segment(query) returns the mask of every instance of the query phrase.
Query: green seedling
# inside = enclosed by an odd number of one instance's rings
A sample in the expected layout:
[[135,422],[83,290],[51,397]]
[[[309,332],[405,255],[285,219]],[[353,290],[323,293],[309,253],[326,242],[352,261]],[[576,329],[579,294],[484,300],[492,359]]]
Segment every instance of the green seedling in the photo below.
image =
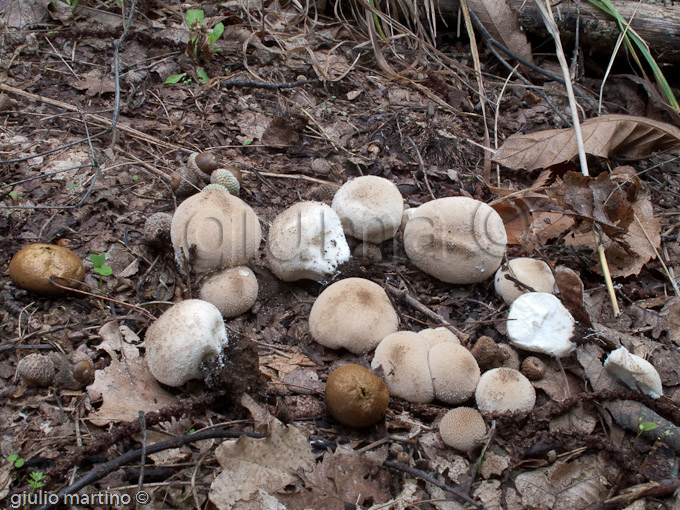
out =
[[79,2],[79,0],[64,0],[66,4],[70,7],[72,11],[76,11],[75,10]]
[[45,474],[39,471],[35,471],[30,474],[28,479],[28,483],[31,488],[31,494],[35,493],[35,491],[41,488],[46,485],[45,477],[46,478]]
[[639,438],[644,432],[653,430],[657,429],[659,425],[657,423],[649,421],[645,421],[646,415],[644,414],[638,418],[638,432],[636,438]]
[[212,28],[208,28],[204,22],[205,18],[204,11],[200,9],[192,9],[187,11],[186,16],[186,23],[191,31],[191,35],[187,47],[187,53],[194,61],[198,65],[212,58],[215,50],[215,44],[224,31],[224,26],[221,22],[216,24]]
[[19,454],[14,453],[7,456],[6,459],[9,463],[13,465],[14,468],[20,468],[25,464],[25,460],[17,455]]
[[16,200],[21,200],[23,197],[16,191],[11,191],[10,193],[9,191],[9,196]]
[[138,181],[139,177],[138,175],[134,175],[133,174],[132,179],[134,182]]
[[[106,256],[105,252],[100,254],[90,254],[89,258],[92,263],[94,267],[93,271],[99,275],[99,282],[100,292],[103,292],[103,276],[108,276],[112,274],[112,269],[109,265],[105,265]],[[100,302],[103,309],[104,303],[102,299]]]

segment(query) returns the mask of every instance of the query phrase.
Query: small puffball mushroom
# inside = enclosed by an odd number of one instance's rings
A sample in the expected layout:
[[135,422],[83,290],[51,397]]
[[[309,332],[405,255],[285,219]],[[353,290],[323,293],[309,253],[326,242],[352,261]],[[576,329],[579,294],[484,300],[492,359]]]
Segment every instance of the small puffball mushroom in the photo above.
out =
[[146,242],[150,245],[158,248],[170,243],[170,234],[172,218],[172,214],[163,212],[159,212],[150,216],[146,221],[144,227],[144,235]]
[[[494,282],[495,290],[508,305],[512,303],[516,298],[525,293],[530,291],[546,293],[553,293],[555,284],[555,280],[549,265],[544,262],[545,261],[523,257],[510,260],[508,263],[501,266],[496,273]],[[534,290],[527,290],[519,286],[513,281],[505,276],[511,276],[528,287]]]
[[306,201],[297,203],[280,213],[274,220],[270,228],[266,251],[267,263],[272,272],[281,280],[290,281],[305,279],[320,281],[326,279],[337,270],[338,265],[349,260],[350,250],[344,235],[340,220],[334,210],[326,204]]
[[488,336],[481,336],[476,342],[471,351],[471,353],[477,361],[479,366],[483,367],[492,366],[497,360],[499,356],[499,349],[494,339]]
[[348,278],[336,282],[327,287],[318,297],[312,307],[309,318],[309,327],[313,339],[326,347],[334,349],[344,348],[356,354],[366,353],[375,348],[381,340],[398,329],[398,317],[387,295],[380,285],[362,278]]
[[663,393],[662,382],[659,374],[652,364],[641,357],[631,353],[623,346],[615,350],[611,351],[604,363],[604,368],[613,376],[621,381],[630,388],[644,393],[655,399],[660,397]]
[[478,383],[475,393],[475,398],[479,411],[487,412],[530,411],[534,406],[536,398],[535,390],[530,381],[518,371],[510,368],[500,367],[483,373]]
[[423,271],[447,283],[460,284],[467,284],[479,282],[491,277],[500,265],[506,247],[507,237],[502,219],[494,209],[482,202],[468,197],[447,197],[428,202],[418,207],[411,215],[404,230],[404,246],[409,259]]
[[25,383],[28,387],[46,387],[52,384],[56,371],[55,367],[50,357],[35,353],[26,356],[20,360],[17,366],[17,374]]
[[181,269],[190,264],[196,273],[203,273],[216,269],[245,265],[256,254],[261,241],[261,228],[256,214],[245,202],[227,193],[215,190],[200,193],[187,198],[176,210],[171,223],[171,237],[176,259]]
[[362,366],[354,364],[348,364],[338,368],[331,373],[327,380],[325,388],[325,400],[330,413],[341,423],[347,426],[359,428],[371,426],[383,417],[389,404],[389,393],[384,381]]
[[336,192],[331,205],[341,219],[345,234],[361,240],[377,244],[394,237],[400,225],[403,211],[403,200],[400,192],[396,185],[385,178],[374,176],[361,176],[348,181]]
[[353,252],[353,256],[358,259],[363,263],[380,262],[382,259],[382,254],[381,250],[379,246],[373,243],[365,242],[361,242],[354,248]]
[[520,295],[512,304],[508,313],[507,330],[508,336],[512,345],[521,349],[561,357],[565,356],[574,348],[574,344],[570,341],[574,331],[574,319],[557,297],[548,293],[533,292]]
[[475,392],[480,376],[480,369],[473,355],[464,347],[454,342],[449,341],[436,344],[429,352],[429,367],[436,399],[448,404],[459,404],[469,399]]
[[244,313],[252,307],[257,299],[258,291],[258,284],[256,276],[251,269],[246,266],[240,266],[219,271],[211,275],[200,284],[199,298],[215,305],[220,311],[224,318],[235,317]]
[[525,375],[529,380],[534,381],[542,379],[545,375],[546,369],[545,363],[539,358],[534,356],[529,356],[522,361],[521,368],[521,373]]
[[476,409],[467,407],[458,407],[447,412],[442,419],[439,425],[440,434],[444,443],[448,446],[462,452],[467,452],[473,448],[481,444],[486,434],[486,425],[482,416]]
[[431,348],[440,343],[445,342],[451,342],[455,344],[460,344],[460,341],[458,337],[446,327],[441,327],[437,328],[430,328],[422,330],[417,334],[426,341],[429,347]]
[[84,265],[78,256],[67,248],[61,246],[37,243],[24,247],[14,255],[9,264],[9,274],[10,278],[16,286],[42,296],[58,296],[64,294],[66,291],[50,283],[50,277],[55,277],[58,284],[68,287],[72,287],[76,284],[72,280],[83,281],[85,277]]
[[197,299],[191,299],[177,303],[163,313],[148,329],[145,336],[146,360],[152,375],[161,383],[170,386],[177,387],[192,379],[201,379],[201,373],[199,367],[203,361],[218,356],[228,341],[226,330],[221,313],[213,304]]
[[416,333],[408,331],[401,331],[386,336],[377,346],[371,365],[373,369],[381,368],[383,377],[391,395],[416,403],[430,403],[434,398],[434,387],[430,371],[428,356],[429,350],[428,344]]

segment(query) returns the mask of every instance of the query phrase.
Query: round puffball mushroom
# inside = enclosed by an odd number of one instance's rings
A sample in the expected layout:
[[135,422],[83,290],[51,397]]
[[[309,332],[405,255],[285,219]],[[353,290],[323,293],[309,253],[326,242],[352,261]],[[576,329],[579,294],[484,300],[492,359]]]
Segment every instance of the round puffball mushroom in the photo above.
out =
[[403,208],[403,200],[400,192],[395,184],[385,178],[374,176],[361,176],[348,181],[336,192],[331,205],[341,219],[345,234],[366,242],[379,243],[394,237],[401,223]]
[[199,366],[203,361],[218,356],[228,341],[226,330],[221,314],[215,305],[202,300],[190,299],[176,304],[163,313],[148,329],[145,337],[146,359],[152,375],[161,383],[170,386],[177,387],[192,379],[202,378]]
[[534,406],[536,398],[535,390],[530,381],[518,371],[510,368],[502,367],[489,370],[482,375],[478,383],[475,393],[475,399],[479,410],[484,412],[530,411]]
[[366,353],[375,348],[381,340],[398,329],[398,317],[387,295],[380,285],[365,279],[357,278],[348,278],[331,284],[319,295],[312,307],[309,318],[309,327],[313,339],[320,344],[333,349],[344,348],[356,354]]
[[196,273],[203,273],[220,268],[242,266],[257,253],[262,235],[258,219],[254,211],[244,202],[238,198],[220,191],[208,191],[191,196],[180,205],[173,216],[171,227],[171,237],[176,259],[183,270],[189,264]]
[[152,246],[158,248],[162,247],[170,242],[170,235],[172,218],[172,214],[164,212],[157,212],[147,218],[144,227],[144,236],[147,243]]
[[331,373],[327,380],[325,388],[325,400],[330,413],[341,423],[347,426],[359,428],[373,425],[385,415],[389,402],[389,393],[384,381],[362,366],[354,364],[349,364],[338,368]]
[[655,399],[660,397],[663,393],[662,382],[659,374],[652,364],[641,357],[631,353],[623,346],[615,350],[611,351],[604,363],[604,368],[613,376],[621,381],[630,388],[644,393]]
[[[23,248],[12,257],[9,266],[9,276],[16,286],[42,296],[56,296],[64,294],[66,291],[50,283],[50,277],[54,276],[59,284],[70,288],[75,285],[71,280],[83,281],[85,277],[85,272],[83,264],[79,257],[67,248],[56,245],[34,243]],[[68,278],[68,280],[58,278]]]
[[529,291],[519,286],[513,281],[505,277],[511,276],[526,286],[532,288],[534,292],[553,293],[555,284],[555,280],[549,265],[543,261],[525,257],[510,260],[507,265],[505,264],[500,267],[496,273],[494,282],[495,290],[508,306],[519,296]]
[[440,434],[444,443],[448,446],[462,452],[466,452],[481,444],[486,434],[486,425],[482,416],[476,409],[467,407],[458,407],[447,412],[442,419],[439,425]]
[[559,357],[566,356],[575,346],[570,340],[574,332],[574,319],[558,298],[548,293],[533,292],[520,295],[512,304],[508,314],[507,331],[510,342],[515,347],[533,352],[537,352]]
[[216,306],[224,318],[235,317],[244,313],[252,307],[257,299],[258,291],[258,281],[252,270],[245,265],[219,271],[211,275],[200,284],[199,298]]
[[455,344],[460,344],[460,341],[458,337],[446,327],[441,327],[437,328],[430,328],[422,330],[417,334],[426,341],[429,347],[431,348],[440,343],[447,342],[452,342]]
[[416,403],[429,403],[434,399],[435,393],[428,360],[429,346],[418,333],[407,331],[401,331],[386,336],[377,346],[371,365],[373,369],[381,369],[383,377],[391,395]]
[[321,281],[327,278],[337,270],[338,265],[349,260],[350,250],[344,235],[340,220],[334,210],[326,204],[306,201],[297,203],[280,213],[274,220],[270,228],[266,250],[267,264],[274,274],[283,281],[292,281],[306,279]]
[[465,197],[447,197],[428,202],[418,207],[411,215],[404,230],[404,246],[409,259],[423,271],[447,283],[460,284],[467,284],[479,282],[491,277],[500,265],[506,247],[507,237],[502,219],[495,210],[483,202]]
[[480,369],[473,355],[462,345],[450,341],[437,344],[429,350],[429,367],[436,399],[448,404],[459,404],[469,399],[475,392],[480,376]]

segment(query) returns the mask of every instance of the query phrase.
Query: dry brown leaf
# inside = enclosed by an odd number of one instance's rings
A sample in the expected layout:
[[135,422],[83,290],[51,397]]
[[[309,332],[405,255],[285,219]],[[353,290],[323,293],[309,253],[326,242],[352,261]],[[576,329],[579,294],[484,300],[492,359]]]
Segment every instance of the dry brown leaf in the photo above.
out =
[[[603,158],[613,157],[640,158],[658,151],[677,150],[680,146],[680,128],[669,124],[641,117],[612,114],[586,120],[581,125],[586,153]],[[524,169],[531,170],[549,167],[572,160],[578,153],[573,128],[541,131],[528,134],[517,134],[510,136],[498,150],[493,158],[494,162],[513,169]]]
[[560,294],[560,298],[563,304],[575,319],[584,327],[592,327],[591,319],[584,305],[584,285],[578,274],[571,269],[565,266],[558,266],[554,272],[555,281]]
[[669,300],[664,306],[660,313],[661,323],[662,329],[666,331],[668,340],[673,342],[677,345],[680,345],[680,298],[674,297]]
[[265,489],[270,497],[288,485],[299,482],[298,471],[311,472],[315,465],[310,444],[300,430],[293,426],[286,427],[277,420],[272,421],[270,437],[263,439],[254,439],[243,436],[235,441],[225,441],[216,450],[215,454],[222,470],[211,486],[209,497],[218,509],[232,509],[238,503],[249,505],[254,498],[262,498],[258,489]]
[[140,357],[138,348],[127,342],[140,340],[133,332],[124,326],[119,328],[117,322],[111,322],[104,325],[99,332],[104,340],[97,348],[105,350],[111,357],[111,364],[102,370],[95,371],[95,382],[86,388],[92,400],[103,399],[103,404],[99,410],[87,418],[95,425],[104,426],[113,422],[137,420],[139,411],[148,412],[157,410],[163,407],[177,403],[177,398],[165,391],[155,379],[148,368],[145,358]]
[[476,15],[480,22],[496,41],[502,44],[513,52],[527,61],[533,63],[532,51],[530,43],[528,41],[517,20],[517,16],[510,7],[505,0],[468,0],[467,2],[470,10]]

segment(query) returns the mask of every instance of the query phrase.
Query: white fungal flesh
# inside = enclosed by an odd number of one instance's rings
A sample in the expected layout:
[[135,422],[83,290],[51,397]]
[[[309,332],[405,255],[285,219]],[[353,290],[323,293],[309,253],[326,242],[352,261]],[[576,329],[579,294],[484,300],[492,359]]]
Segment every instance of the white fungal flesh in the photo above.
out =
[[513,302],[508,315],[507,329],[511,344],[525,350],[542,353],[558,357],[565,356],[574,348],[574,344],[570,341],[574,331],[574,319],[558,298],[551,294],[534,292],[521,295]]
[[638,390],[654,398],[659,398],[663,393],[662,382],[659,374],[652,364],[639,356],[631,353],[624,347],[620,347],[609,354],[604,364],[604,368],[612,375],[634,390]]

